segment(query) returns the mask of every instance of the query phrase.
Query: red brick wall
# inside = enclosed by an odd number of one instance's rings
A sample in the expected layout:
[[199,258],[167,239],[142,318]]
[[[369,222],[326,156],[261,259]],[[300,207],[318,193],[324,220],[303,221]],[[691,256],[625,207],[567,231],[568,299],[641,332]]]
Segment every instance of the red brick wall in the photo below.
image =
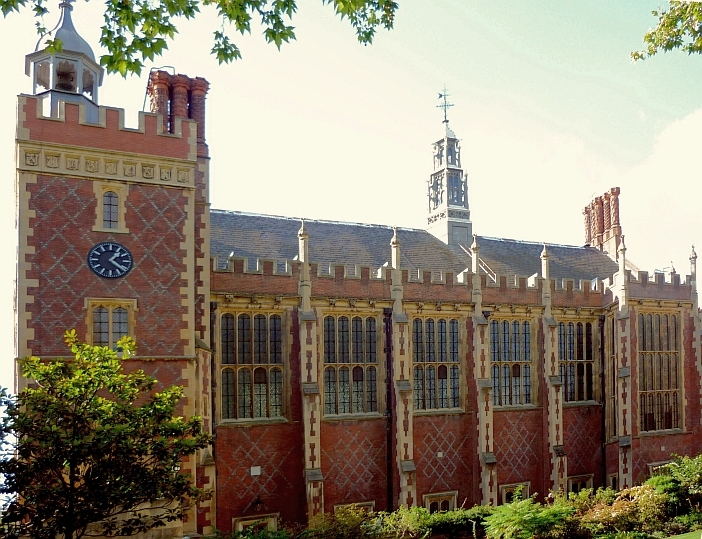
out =
[[606,469],[605,486],[611,486],[608,479],[609,475],[618,473],[619,461],[619,448],[618,441],[615,440],[614,442],[608,443],[605,447]]
[[417,505],[423,505],[422,495],[454,490],[458,491],[457,502],[459,506],[465,502],[465,508],[480,502],[479,493],[476,487],[480,480],[479,472],[476,468],[475,457],[477,450],[476,427],[473,414],[459,414],[455,415],[414,416],[414,459],[417,469]]
[[537,492],[543,497],[546,492],[544,482],[544,471],[549,465],[550,458],[544,451],[544,439],[546,435],[542,428],[543,418],[541,409],[518,411],[500,411],[496,409],[493,414],[495,447],[495,454],[497,459],[498,479],[498,485],[508,484],[527,481],[531,481],[531,493]]
[[[38,279],[39,287],[28,289],[35,301],[28,307],[31,314],[30,327],[34,328],[35,340],[28,343],[36,355],[64,355],[66,351],[62,336],[66,329],[76,328],[81,339],[86,336],[84,297],[117,298],[138,298],[135,331],[140,355],[183,355],[184,342],[180,337],[180,331],[184,326],[180,292],[182,264],[185,253],[182,249],[185,199],[181,191],[145,185],[131,185],[126,204],[126,223],[130,234],[110,234],[92,231],[95,221],[96,198],[91,181],[39,175],[36,184],[27,184],[30,192],[30,208],[36,210],[36,217],[29,221],[34,235],[28,238],[28,245],[35,247],[35,255],[26,255],[33,266],[26,278]],[[128,276],[118,279],[105,279],[97,276],[87,267],[86,258],[92,245],[109,240],[116,241],[126,246],[134,257],[134,266]]]
[[321,425],[321,455],[324,480],[324,499],[326,512],[333,512],[334,504],[374,501],[376,510],[385,510],[387,505],[386,440],[386,419],[379,419],[356,421],[323,421]]
[[144,115],[144,133],[133,130],[119,129],[120,109],[106,109],[106,126],[79,124],[79,108],[77,104],[65,103],[65,121],[37,118],[37,98],[27,97],[26,103],[20,113],[25,112],[26,116],[23,127],[30,130],[29,139],[38,141],[114,151],[130,152],[165,157],[187,159],[191,150],[189,138],[196,135],[196,123],[183,119],[183,136],[157,135],[157,116],[150,114]]
[[[219,426],[216,433],[215,456],[217,463],[217,528],[225,532],[231,530],[232,518],[246,517],[257,514],[250,505],[257,495],[265,506],[258,514],[279,513],[284,522],[306,522],[305,482],[303,468],[303,437],[299,422],[291,422],[283,424],[266,426]],[[261,476],[251,476],[250,471],[252,466],[261,466]]]
[[603,484],[602,463],[602,407],[594,405],[582,406],[563,407],[563,427],[565,435],[564,446],[568,461],[568,476],[573,476],[594,474],[593,485],[598,486]]
[[[684,360],[682,364],[684,387],[682,394],[684,412],[681,408],[681,426],[684,430],[685,434],[670,434],[660,435],[640,434],[640,412],[637,399],[632,400],[633,433],[639,436],[632,439],[633,467],[633,483],[640,483],[648,477],[648,464],[670,460],[671,454],[684,455],[694,455],[699,453],[702,446],[702,432],[700,428],[700,407],[698,398],[692,397],[700,394],[700,378],[696,365],[695,348],[696,342],[694,321],[689,310],[685,310],[681,319],[682,337],[681,341]],[[638,350],[638,311],[633,307],[631,313],[631,377],[632,393],[637,396],[639,371]],[[663,284],[659,276],[658,283],[649,283],[641,287],[653,291],[668,290],[677,291],[684,288]]]

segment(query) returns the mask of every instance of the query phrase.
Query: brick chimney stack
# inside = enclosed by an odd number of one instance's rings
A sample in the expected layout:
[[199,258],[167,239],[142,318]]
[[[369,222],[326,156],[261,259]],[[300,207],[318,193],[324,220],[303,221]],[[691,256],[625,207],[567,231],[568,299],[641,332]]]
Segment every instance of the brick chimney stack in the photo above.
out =
[[208,150],[205,140],[205,100],[209,85],[205,79],[200,77],[192,78],[182,74],[172,75],[164,71],[153,71],[150,75],[147,92],[150,97],[150,108],[153,113],[161,114],[163,118],[163,131],[173,133],[175,128],[175,118],[188,118],[197,122],[198,157],[208,157]]
[[622,228],[619,221],[619,200],[620,188],[615,186],[601,196],[597,197],[583,210],[585,231],[585,244],[596,248],[609,254],[611,258],[616,260],[622,236]]

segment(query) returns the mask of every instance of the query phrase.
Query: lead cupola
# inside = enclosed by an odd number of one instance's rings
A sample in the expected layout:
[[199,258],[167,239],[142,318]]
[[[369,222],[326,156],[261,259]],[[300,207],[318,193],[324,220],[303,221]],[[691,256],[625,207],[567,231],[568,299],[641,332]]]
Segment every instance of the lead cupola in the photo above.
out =
[[[98,87],[101,86],[104,72],[103,68],[96,63],[94,54],[88,43],[79,35],[74,26],[71,15],[73,8],[71,4],[72,0],[65,0],[60,4],[61,14],[57,27],[43,36],[38,42],[34,52],[26,56],[25,73],[33,78],[33,94],[41,97],[50,103],[51,116],[58,116],[59,100],[83,103],[86,107],[86,121],[93,123],[98,123]],[[49,52],[46,47],[49,39],[60,40],[62,47],[61,51]]]

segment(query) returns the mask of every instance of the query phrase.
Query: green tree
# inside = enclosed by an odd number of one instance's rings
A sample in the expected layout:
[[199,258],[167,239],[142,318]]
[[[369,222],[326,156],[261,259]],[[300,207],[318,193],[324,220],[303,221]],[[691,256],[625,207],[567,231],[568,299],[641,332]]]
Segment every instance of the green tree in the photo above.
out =
[[653,29],[648,31],[644,37],[645,49],[641,51],[632,52],[632,59],[639,60],[652,56],[661,51],[669,51],[675,49],[679,49],[688,53],[702,53],[702,1],[670,0],[669,7],[665,9],[653,11],[653,15],[658,18],[658,25]]
[[58,534],[67,539],[77,539],[89,535],[129,535],[156,527],[181,518],[184,512],[206,494],[192,485],[190,477],[179,470],[184,458],[209,445],[211,437],[202,431],[200,417],[183,418],[177,415],[177,407],[183,395],[182,387],[174,386],[159,392],[154,391],[156,380],[140,370],[125,374],[122,362],[136,349],[132,339],[124,338],[118,343],[123,357],[109,348],[79,343],[74,330],[66,333],[66,341],[74,357],[68,360],[43,361],[35,357],[21,359],[22,373],[33,383],[15,397],[0,396],[5,412],[0,428],[4,445],[0,458],[0,514],[0,536],[11,539],[26,535],[34,539],[54,539]]
[[[172,40],[177,32],[176,22],[181,18],[188,19],[194,18],[200,11],[200,6],[214,6],[221,20],[221,27],[214,32],[214,44],[211,51],[217,58],[220,64],[230,62],[241,57],[240,49],[231,41],[227,30],[231,29],[242,34],[251,32],[252,19],[259,19],[266,41],[280,48],[282,44],[295,39],[295,29],[290,23],[297,9],[297,0],[161,0],[157,2],[150,0],[110,0],[106,4],[100,44],[109,52],[100,58],[100,62],[110,73],[117,72],[124,76],[129,73],[140,73],[144,60],[152,60],[166,49],[168,40]],[[365,44],[371,43],[379,26],[391,30],[398,5],[394,0],[321,0],[323,4],[330,4],[342,19],[347,19],[355,30],[360,43]],[[47,0],[0,0],[0,9],[5,16],[14,11],[30,8],[38,18],[37,27],[40,36],[48,32],[40,20],[48,13],[46,6]],[[61,44],[57,41],[49,41],[49,50],[60,50]]]

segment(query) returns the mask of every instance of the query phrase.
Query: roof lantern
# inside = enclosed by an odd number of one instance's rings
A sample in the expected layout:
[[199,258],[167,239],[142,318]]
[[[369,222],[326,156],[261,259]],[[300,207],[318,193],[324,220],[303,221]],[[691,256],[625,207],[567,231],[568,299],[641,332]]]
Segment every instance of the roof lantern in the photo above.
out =
[[[82,103],[86,106],[86,122],[98,123],[98,87],[102,84],[104,69],[96,63],[94,54],[90,46],[78,33],[73,24],[71,13],[73,0],[65,0],[60,3],[61,13],[57,26],[41,38],[37,44],[34,52],[26,56],[25,65],[25,73],[33,79],[32,94],[43,97],[45,104],[50,103],[50,116],[58,116],[59,108],[59,101],[68,101]],[[50,52],[46,51],[48,39],[59,40],[62,46],[62,51]]]

